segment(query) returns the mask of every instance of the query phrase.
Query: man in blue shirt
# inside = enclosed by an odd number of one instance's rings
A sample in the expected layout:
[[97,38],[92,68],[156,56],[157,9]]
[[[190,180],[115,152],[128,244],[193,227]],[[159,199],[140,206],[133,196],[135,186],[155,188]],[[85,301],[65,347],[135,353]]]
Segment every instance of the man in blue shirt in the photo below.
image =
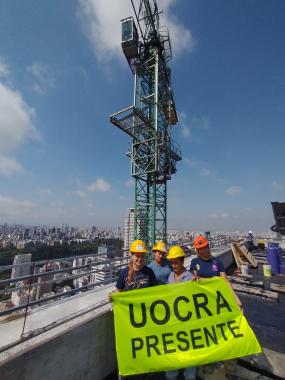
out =
[[168,277],[171,271],[171,266],[169,261],[166,257],[167,251],[165,243],[161,241],[159,241],[154,244],[152,251],[153,249],[154,255],[154,260],[147,267],[151,268],[155,275],[158,285],[167,284],[168,282]]
[[190,270],[199,278],[210,278],[216,276],[226,277],[225,270],[223,263],[219,259],[215,259],[211,254],[208,241],[204,236],[200,235],[195,238],[193,243],[197,253],[197,258],[192,259],[191,264]]
[[[211,253],[208,240],[204,236],[200,235],[195,237],[193,244],[196,250],[198,257],[192,260],[190,269],[195,276],[196,280],[203,278],[209,278],[217,276],[223,277],[227,283],[233,294],[237,304],[242,309],[242,305],[240,300],[238,296],[234,291],[227,277],[223,263],[219,260],[214,258]],[[224,361],[225,371],[228,378],[235,378],[236,363],[236,359]]]
[[236,301],[240,308],[242,308],[242,305],[240,299],[234,291],[226,275],[224,267],[222,263],[219,259],[215,259],[211,254],[208,240],[204,236],[200,235],[195,238],[193,243],[197,253],[197,257],[192,260],[190,269],[196,277],[196,279],[203,278],[210,278],[216,276],[223,277],[228,284],[234,296]]

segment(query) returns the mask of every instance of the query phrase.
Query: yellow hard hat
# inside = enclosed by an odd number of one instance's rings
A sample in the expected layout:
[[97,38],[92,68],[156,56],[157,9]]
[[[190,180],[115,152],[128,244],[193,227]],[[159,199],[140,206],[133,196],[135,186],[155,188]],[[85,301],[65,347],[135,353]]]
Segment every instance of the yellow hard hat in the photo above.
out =
[[131,243],[130,250],[131,253],[146,253],[147,251],[147,249],[145,243],[141,240],[136,240]]
[[160,241],[159,241],[157,242],[153,245],[153,246],[152,250],[154,251],[158,251],[162,252],[167,253],[166,244],[164,242]]
[[181,257],[185,257],[185,254],[183,249],[179,246],[173,246],[169,249],[167,258],[169,259],[173,259]]

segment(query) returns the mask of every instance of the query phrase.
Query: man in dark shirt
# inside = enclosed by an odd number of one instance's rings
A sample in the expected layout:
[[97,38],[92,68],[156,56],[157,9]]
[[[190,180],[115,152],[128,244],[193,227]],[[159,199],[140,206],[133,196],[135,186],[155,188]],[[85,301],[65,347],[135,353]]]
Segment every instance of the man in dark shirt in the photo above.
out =
[[223,265],[221,261],[212,257],[210,249],[208,240],[203,236],[199,234],[194,240],[193,244],[196,249],[198,257],[192,260],[190,270],[193,272],[197,279],[207,277],[205,278],[210,278],[216,276],[223,277],[229,286],[239,307],[242,308],[241,302],[238,296],[234,291],[228,279]]
[[216,276],[220,276],[221,271],[223,274],[225,271],[223,263],[219,260],[212,257],[211,258],[210,256],[208,260],[204,260],[199,257],[192,259],[191,266],[191,271],[195,271],[195,273],[198,277],[209,278]]
[[[227,283],[232,292],[238,306],[242,309],[242,305],[240,300],[238,296],[234,291],[227,277],[223,263],[219,260],[214,258],[211,253],[208,240],[204,236],[200,235],[195,238],[193,243],[197,253],[197,257],[192,260],[190,269],[195,275],[196,279],[203,278],[209,278],[217,276],[223,277]],[[228,378],[234,378],[236,369],[236,359],[224,361],[225,371]]]

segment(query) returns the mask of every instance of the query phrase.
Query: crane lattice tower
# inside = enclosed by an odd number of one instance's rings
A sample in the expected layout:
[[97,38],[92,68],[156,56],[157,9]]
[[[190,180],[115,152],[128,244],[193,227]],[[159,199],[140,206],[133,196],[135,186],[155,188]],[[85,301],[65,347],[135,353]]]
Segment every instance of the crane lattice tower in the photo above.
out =
[[135,199],[134,206],[135,210],[134,221],[135,225],[133,239],[143,239],[150,247],[157,239],[166,241],[167,235],[167,183],[176,171],[176,162],[181,160],[181,152],[179,147],[173,140],[171,136],[171,126],[175,125],[178,121],[171,81],[171,71],[168,64],[172,57],[172,52],[168,28],[160,26],[158,6],[156,0],[139,0],[136,8],[132,2],[135,18],[129,17],[121,20],[121,46],[134,77],[134,96],[133,105],[110,116],[111,122],[130,136],[132,140],[131,150],[129,154],[131,161],[131,175],[135,181]]

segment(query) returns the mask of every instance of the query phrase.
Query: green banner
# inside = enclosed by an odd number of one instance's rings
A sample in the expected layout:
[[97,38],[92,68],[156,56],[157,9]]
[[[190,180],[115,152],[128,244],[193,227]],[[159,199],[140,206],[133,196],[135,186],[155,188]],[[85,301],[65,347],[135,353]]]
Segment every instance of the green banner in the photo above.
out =
[[119,373],[124,376],[128,375],[184,368],[254,354],[261,352],[261,348],[256,337],[236,303],[231,290],[223,278],[217,277],[193,282],[187,282],[165,285],[125,292],[113,293],[116,343]]

